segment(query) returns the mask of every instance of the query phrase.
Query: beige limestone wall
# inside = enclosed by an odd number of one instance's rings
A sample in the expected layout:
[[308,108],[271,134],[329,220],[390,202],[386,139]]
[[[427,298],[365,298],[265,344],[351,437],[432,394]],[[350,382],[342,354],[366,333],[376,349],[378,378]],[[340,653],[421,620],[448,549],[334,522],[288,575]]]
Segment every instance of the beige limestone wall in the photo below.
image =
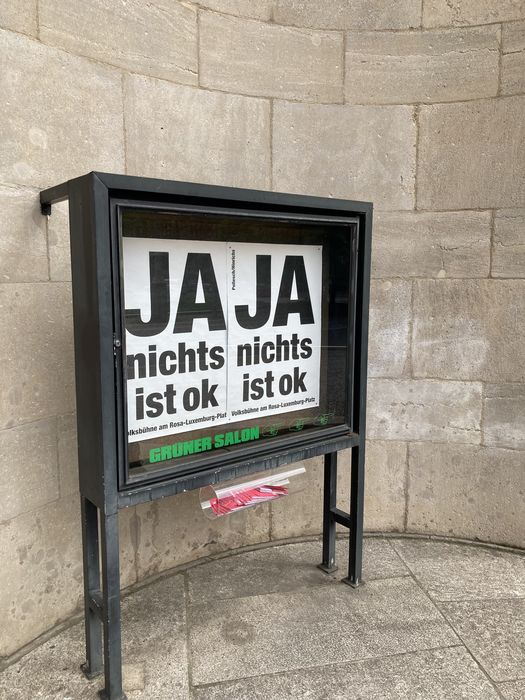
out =
[[[0,481],[2,488],[0,507],[0,657],[11,653],[79,608],[81,597],[81,561],[75,433],[70,269],[66,210],[58,206],[48,221],[38,213],[38,190],[92,170],[372,200],[376,206],[372,286],[366,524],[367,529],[433,533],[525,546],[525,321],[525,3],[520,0],[210,0],[201,1],[15,0],[0,3],[0,208]],[[200,516],[194,493],[121,512],[123,586],[187,560],[237,546],[320,531],[321,463],[309,462],[310,488],[291,506],[281,502],[212,523]],[[345,508],[348,495],[348,454],[342,456],[340,499]]]

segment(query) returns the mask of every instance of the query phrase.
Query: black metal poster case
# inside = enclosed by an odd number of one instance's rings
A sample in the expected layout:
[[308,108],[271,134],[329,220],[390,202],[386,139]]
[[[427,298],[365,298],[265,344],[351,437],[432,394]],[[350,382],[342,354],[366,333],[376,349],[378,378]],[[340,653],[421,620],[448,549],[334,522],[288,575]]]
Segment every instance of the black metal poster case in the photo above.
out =
[[41,193],[42,211],[49,213],[53,202],[69,198],[74,319],[80,486],[82,494],[98,507],[122,507],[361,444],[364,440],[369,275],[372,207],[366,203],[95,173],[91,173]]
[[[367,203],[92,173],[40,192],[42,212],[49,215],[53,203],[68,198],[70,219],[79,469],[82,516],[86,642],[85,673],[90,679],[104,671],[106,700],[122,700],[118,509],[324,454],[322,571],[334,573],[336,524],[349,528],[348,585],[357,587],[361,583],[368,318],[372,205]],[[337,508],[337,452],[350,447],[350,512]]]
[[163,208],[117,203],[121,308],[125,359],[123,366],[127,441],[126,480],[135,481],[217,465],[251,449],[259,452],[318,437],[329,428],[349,431],[352,382],[348,380],[348,347],[351,338],[353,283],[355,279],[357,222],[261,215],[240,210],[226,212],[187,208]]

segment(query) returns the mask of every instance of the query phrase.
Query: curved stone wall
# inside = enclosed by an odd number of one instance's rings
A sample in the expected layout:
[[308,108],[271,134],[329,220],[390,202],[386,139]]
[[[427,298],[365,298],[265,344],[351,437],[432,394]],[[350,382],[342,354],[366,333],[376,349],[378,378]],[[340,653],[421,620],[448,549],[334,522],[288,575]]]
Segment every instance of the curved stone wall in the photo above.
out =
[[[37,190],[93,170],[370,200],[376,205],[370,344],[369,435],[366,525],[367,529],[446,534],[524,547],[525,439],[524,343],[525,237],[524,183],[525,169],[525,13],[521,0],[215,0],[187,1],[15,0],[0,5],[1,84],[0,197],[1,402],[0,607],[3,611],[0,656],[8,655],[77,609],[81,600],[81,560],[75,446],[70,270],[66,211],[59,207],[47,222],[38,212]],[[200,516],[194,493],[121,512],[123,585],[179,563],[228,548],[319,531],[321,467],[318,460],[308,464],[311,485],[291,506],[281,503],[210,523]],[[348,454],[342,459],[340,499],[347,498]]]

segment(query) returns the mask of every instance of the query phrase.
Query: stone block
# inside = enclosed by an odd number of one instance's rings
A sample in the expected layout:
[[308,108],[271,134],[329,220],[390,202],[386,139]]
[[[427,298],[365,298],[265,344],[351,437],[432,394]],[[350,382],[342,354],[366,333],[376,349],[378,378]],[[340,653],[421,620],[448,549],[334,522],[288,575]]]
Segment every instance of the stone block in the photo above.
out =
[[468,601],[441,603],[440,607],[445,617],[453,627],[476,660],[493,681],[497,682],[518,679],[522,676],[525,659],[525,648],[523,644],[525,633],[525,599]]
[[0,364],[2,368],[2,381],[0,385],[0,429],[8,428],[42,418],[74,411],[73,333],[70,285],[63,283],[30,283],[0,285]]
[[525,11],[522,0],[499,0],[495,3],[491,0],[423,0],[423,26],[449,26],[489,24],[516,20],[524,17]]
[[501,90],[502,94],[516,94],[525,92],[525,22],[518,22],[502,26],[502,53],[501,76]]
[[525,209],[508,209],[497,211],[495,215],[492,257],[492,277],[525,278]]
[[126,69],[132,72],[149,75],[185,84],[197,85],[197,12],[195,7],[189,4],[167,0],[156,0],[146,3],[136,0],[129,0],[125,3],[115,3],[110,0],[93,0],[79,5],[75,0],[63,0],[58,4],[52,0],[39,0],[39,37],[41,41],[96,60]]
[[49,279],[46,241],[46,220],[40,212],[38,193],[16,188],[0,187],[0,205],[2,209],[2,217],[0,221],[0,282],[26,282],[43,281]]
[[125,81],[125,95],[128,173],[145,176],[187,180],[263,189],[268,188],[270,180],[270,115],[268,102],[260,99],[210,92],[138,76],[128,76]]
[[266,504],[214,520],[208,519],[203,513],[199,502],[198,491],[188,493],[138,506],[135,511],[137,520],[133,523],[133,537],[136,544],[136,559],[137,575],[139,579],[196,559],[227,550],[269,540],[269,510]]
[[373,379],[369,381],[368,400],[368,426],[367,433],[369,438],[393,440],[409,440],[444,441],[479,444],[481,437],[480,427],[481,413],[481,384],[473,382],[441,381],[437,380],[403,380]]
[[122,171],[124,167],[122,92],[121,75],[117,70],[72,55],[5,31],[0,31],[0,50],[4,57],[5,67],[0,73],[0,91],[3,98],[0,105],[0,119],[3,125],[3,138],[0,144],[0,182],[27,185],[40,188],[53,185],[92,170],[109,171]]
[[525,121],[521,118],[525,107],[525,95],[495,99],[481,100],[451,104],[422,105],[419,118],[420,130],[418,157],[418,190],[417,207],[423,209],[446,209],[499,208],[523,206],[523,184],[525,177]]
[[262,20],[271,20],[273,0],[199,0],[199,6],[205,8],[226,14]]
[[52,206],[52,213],[48,220],[48,243],[50,275],[51,280],[56,281],[71,281],[70,233],[69,230],[69,207],[67,202],[62,202]]
[[0,510],[0,521],[7,520],[57,500],[59,496],[57,458],[57,427],[55,417],[0,431],[0,453],[2,457],[0,464],[0,481],[3,495]]
[[68,618],[81,605],[82,583],[82,569],[79,502],[78,497],[58,501],[41,509],[21,515],[0,525],[0,550],[3,554],[0,570],[0,608],[3,612],[2,631],[0,638],[0,656],[8,655],[60,621]]
[[284,27],[226,16],[211,12],[201,12],[199,16],[200,32],[199,47],[199,72],[200,84],[205,87],[230,92],[315,102],[343,102],[343,38],[341,34]]
[[499,52],[498,29],[494,27],[463,29],[434,30],[419,32],[389,32],[349,33],[346,40],[345,101],[354,104],[400,104],[426,102],[443,102],[493,96],[498,93],[499,71]]
[[421,280],[414,283],[413,369],[414,376],[468,380],[483,380],[491,382],[517,382],[525,380],[525,365],[523,361],[523,348],[525,344],[525,325],[518,322],[525,292],[525,282],[520,280]]
[[0,27],[24,34],[37,36],[37,0],[11,0],[7,2],[3,2],[0,6]]
[[470,546],[452,542],[428,541],[420,538],[391,540],[391,544],[424,589],[434,601],[471,600],[502,598],[507,599],[525,597],[525,558],[509,552]]
[[401,442],[369,440],[366,446],[365,507],[364,511],[365,531],[403,531],[405,524],[407,455],[407,445]]
[[410,348],[410,336],[412,287],[411,282],[398,280],[374,280],[371,285],[370,302],[369,363],[368,367],[369,376],[394,377],[399,377],[405,374],[408,368]]
[[[319,457],[305,461],[304,465],[306,469],[306,487],[298,493],[292,495],[289,501],[285,499],[270,504],[271,514],[270,520],[271,526],[271,540],[278,540],[309,535],[319,535],[322,531],[323,493],[324,483],[324,457]],[[337,505],[344,511],[348,511],[350,496],[350,450],[339,451],[338,466],[337,491]],[[337,524],[338,533],[347,533],[348,529]]]
[[[290,496],[289,498],[269,504],[270,511],[271,539],[276,540],[306,535],[319,534],[322,530],[322,498],[324,467],[324,460],[321,456],[296,464],[304,466],[306,470],[306,484],[303,490]],[[344,471],[342,467],[339,471],[339,485],[345,489]],[[342,495],[349,494],[348,486]],[[341,456],[339,463],[343,462],[345,458]]]
[[[366,448],[365,511],[364,528],[370,531],[386,531],[403,529],[405,502],[406,447],[403,443],[393,442],[368,441]],[[276,540],[308,535],[316,535],[322,533],[322,503],[324,471],[324,458],[317,458],[304,462],[307,473],[307,485],[304,490],[290,497],[290,501],[283,500],[271,504],[271,538]],[[337,506],[347,512],[349,508],[350,492],[350,450],[339,452],[338,467]],[[346,528],[338,525],[338,532],[343,533],[349,532]]]
[[414,28],[420,26],[421,16],[421,4],[416,0],[399,0],[394,4],[386,3],[382,0],[332,0],[328,3],[315,0],[275,0],[274,15],[274,20],[280,24],[307,27],[333,29],[348,29],[365,30]]
[[[137,557],[137,551],[140,541],[140,527],[138,524],[138,517],[135,508],[132,507],[119,510],[119,542],[120,584],[122,589],[136,582],[138,577],[136,565]],[[80,529],[80,520],[78,526]]]
[[414,204],[415,154],[416,133],[412,108],[404,106],[367,106],[311,105],[276,102],[274,106],[273,159],[273,186],[277,190],[372,201],[378,209],[412,209]]
[[486,384],[484,395],[483,430],[484,444],[500,447],[525,450],[525,384],[506,384],[500,385]]
[[60,493],[61,497],[70,496],[78,493],[79,489],[78,468],[77,426],[75,413],[63,415],[58,417],[58,457],[59,477]]
[[379,278],[403,277],[454,278],[488,277],[490,264],[490,212],[377,212],[374,217],[372,268],[372,276]]
[[434,533],[487,541],[520,547],[525,547],[525,534],[523,526],[523,506],[525,490],[524,452],[468,445],[436,444],[419,443],[409,445],[409,468],[408,531],[424,533]]
[[[0,550],[3,554],[3,564],[0,570],[0,608],[3,612],[2,631],[0,635],[0,657],[9,655],[58,623],[67,619],[83,605],[83,577],[80,512],[78,495],[71,495],[0,524]],[[136,581],[134,540],[130,535],[129,520],[133,518],[134,509],[125,509],[119,513],[120,530],[121,587],[127,586]]]

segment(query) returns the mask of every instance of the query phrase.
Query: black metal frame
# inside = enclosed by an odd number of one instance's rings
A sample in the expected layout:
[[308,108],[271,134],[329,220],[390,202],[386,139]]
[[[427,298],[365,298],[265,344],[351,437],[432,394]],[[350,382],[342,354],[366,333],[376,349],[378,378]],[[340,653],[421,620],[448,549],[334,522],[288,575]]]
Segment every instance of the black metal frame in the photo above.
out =
[[[369,203],[97,173],[91,173],[41,192],[41,213],[50,215],[54,203],[68,199],[71,240],[80,492],[81,496],[86,637],[86,664],[82,667],[89,678],[105,673],[105,687],[100,695],[108,700],[124,700],[122,689],[118,509],[315,456],[325,455],[322,568],[326,573],[335,571],[335,535],[337,522],[350,530],[348,576],[342,581],[354,587],[361,584],[368,326],[372,209]],[[148,202],[160,209],[187,207],[268,216],[292,219],[311,218],[357,223],[357,237],[353,237],[357,267],[351,292],[353,299],[349,331],[347,379],[352,386],[349,426],[329,426],[310,436],[305,435],[237,449],[234,455],[193,472],[162,475],[155,480],[135,483],[122,480],[123,443],[127,434],[123,399],[122,362],[122,326],[118,306],[120,287],[115,219],[116,203]],[[349,514],[336,507],[337,451],[351,447],[351,493]]]

